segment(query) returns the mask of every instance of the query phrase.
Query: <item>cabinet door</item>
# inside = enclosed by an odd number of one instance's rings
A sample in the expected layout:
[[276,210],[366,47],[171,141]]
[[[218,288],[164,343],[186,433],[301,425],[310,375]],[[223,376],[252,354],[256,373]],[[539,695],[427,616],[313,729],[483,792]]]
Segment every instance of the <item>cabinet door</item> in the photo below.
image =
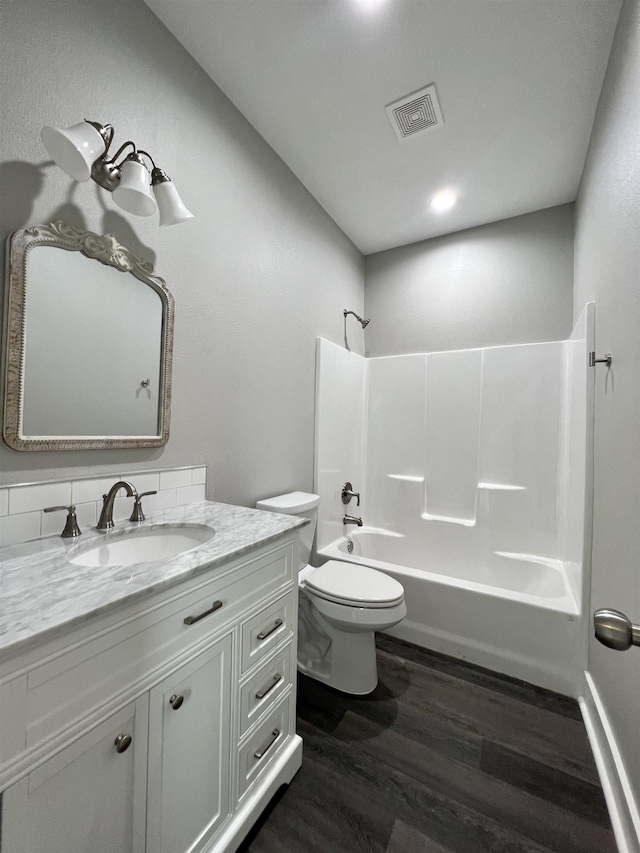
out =
[[147,853],[182,853],[200,850],[217,831],[230,812],[230,762],[231,639],[229,635],[198,655],[150,692],[150,745],[147,824],[148,822]]
[[146,695],[92,729],[7,790],[2,794],[2,853],[130,853],[144,853],[145,845],[148,697]]

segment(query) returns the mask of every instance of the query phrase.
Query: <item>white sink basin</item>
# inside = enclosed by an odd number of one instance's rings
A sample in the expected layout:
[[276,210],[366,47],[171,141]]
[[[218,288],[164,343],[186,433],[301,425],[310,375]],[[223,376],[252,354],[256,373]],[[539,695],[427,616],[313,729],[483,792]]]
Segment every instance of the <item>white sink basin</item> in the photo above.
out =
[[215,534],[215,529],[206,525],[175,525],[168,524],[146,527],[124,533],[107,533],[101,538],[84,547],[80,545],[75,551],[67,556],[70,563],[87,567],[128,566],[171,558],[191,550],[210,540]]

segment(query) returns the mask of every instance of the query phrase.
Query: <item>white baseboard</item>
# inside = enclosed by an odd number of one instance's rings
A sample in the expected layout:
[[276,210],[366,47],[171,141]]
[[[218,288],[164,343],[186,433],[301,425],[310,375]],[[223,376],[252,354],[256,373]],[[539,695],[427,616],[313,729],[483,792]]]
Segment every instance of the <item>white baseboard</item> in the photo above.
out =
[[576,676],[571,672],[565,661],[543,662],[512,651],[504,646],[479,642],[454,632],[445,631],[404,618],[398,625],[384,631],[386,635],[410,642],[427,649],[483,667],[564,695],[578,697],[578,688]]
[[203,853],[231,853],[236,850],[275,794],[282,785],[288,785],[301,767],[303,742],[300,736],[295,734],[277,757],[273,759],[261,782],[255,788],[243,806],[239,809],[226,829],[208,846],[204,849]]
[[580,706],[602,785],[619,851],[619,853],[640,853],[640,816],[632,787],[626,772],[614,734],[596,687],[589,673],[585,671],[584,694],[579,700]]

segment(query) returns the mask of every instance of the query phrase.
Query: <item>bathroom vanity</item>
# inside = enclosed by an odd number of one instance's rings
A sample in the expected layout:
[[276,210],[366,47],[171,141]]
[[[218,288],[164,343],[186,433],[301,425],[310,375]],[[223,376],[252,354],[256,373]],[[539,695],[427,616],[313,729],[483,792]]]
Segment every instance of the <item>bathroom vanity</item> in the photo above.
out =
[[[301,764],[302,741],[295,733],[295,702],[298,530],[305,520],[220,504],[206,502],[160,512],[143,525],[201,525],[215,529],[211,540],[171,559],[121,566],[82,567],[82,551],[105,534],[86,533],[75,543],[54,536],[0,550],[0,787],[2,794],[2,853],[208,853],[234,851],[279,786],[290,782]],[[127,524],[101,541],[118,536]]]

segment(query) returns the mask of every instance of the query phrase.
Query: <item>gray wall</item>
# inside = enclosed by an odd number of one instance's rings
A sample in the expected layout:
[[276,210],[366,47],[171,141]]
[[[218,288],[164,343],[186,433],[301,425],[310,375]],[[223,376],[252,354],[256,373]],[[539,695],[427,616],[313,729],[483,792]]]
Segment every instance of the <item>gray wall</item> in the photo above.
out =
[[[83,228],[115,235],[120,242],[152,261],[176,297],[176,318],[171,439],[163,450],[39,453],[19,453],[0,446],[0,485],[101,472],[207,463],[210,497],[250,505],[256,498],[296,488],[313,488],[314,360],[316,335],[344,345],[344,306],[363,313],[363,258],[312,197],[141,0],[0,0],[0,117],[0,239],[23,227],[60,218]],[[158,229],[156,216],[148,220],[121,213],[108,194],[91,182],[77,185],[48,160],[38,138],[43,124],[68,125],[85,118],[115,124],[117,146],[129,138],[150,151],[175,182],[196,220],[168,229]],[[362,351],[362,336],[350,325],[349,342],[354,351]]]
[[365,314],[372,319],[366,331],[367,356],[376,356],[566,339],[572,328],[573,272],[573,205],[564,205],[371,255],[366,257]]
[[[625,612],[636,624],[640,619],[640,390],[640,5],[638,0],[624,1],[596,116],[589,152],[576,204],[575,309],[577,314],[587,300],[596,300],[596,343],[598,354],[613,353],[612,371],[608,373],[601,365],[596,369],[595,404],[594,490],[591,608],[613,607]],[[640,649],[618,654],[606,648],[590,637],[589,670],[602,699],[636,791],[640,796],[640,740],[638,736],[640,669]]]

